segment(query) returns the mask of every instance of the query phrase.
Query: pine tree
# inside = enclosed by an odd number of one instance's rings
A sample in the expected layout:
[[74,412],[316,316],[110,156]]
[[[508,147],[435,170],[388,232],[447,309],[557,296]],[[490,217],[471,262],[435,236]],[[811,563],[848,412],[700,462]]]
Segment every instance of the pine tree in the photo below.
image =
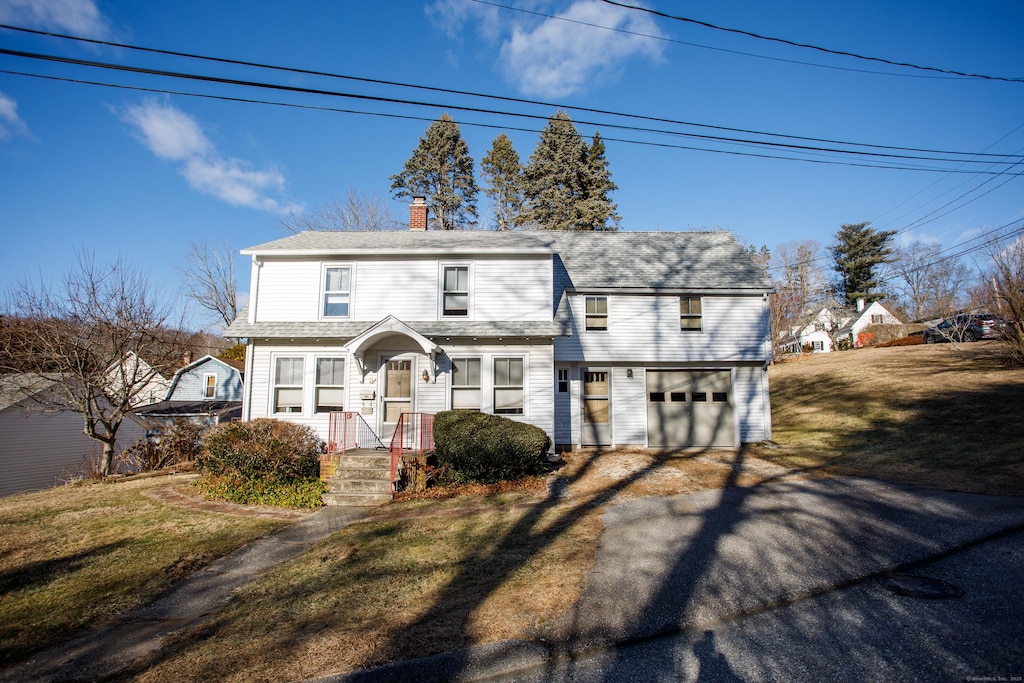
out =
[[879,266],[889,261],[889,257],[893,252],[891,241],[896,231],[880,231],[870,227],[869,221],[857,224],[844,224],[837,233],[835,244],[829,247],[834,259],[834,268],[839,278],[836,284],[837,293],[843,295],[847,305],[854,305],[857,299],[862,298],[868,301],[874,301],[883,297],[877,270]]
[[523,167],[510,139],[503,132],[492,141],[491,149],[482,160],[481,165],[483,177],[488,186],[483,191],[491,202],[495,229],[500,230],[508,230],[516,227],[524,204]]
[[522,223],[544,229],[557,230],[583,230],[592,229],[592,225],[585,220],[582,206],[587,197],[589,170],[587,163],[588,147],[565,111],[558,111],[548,122],[541,134],[536,148],[529,161],[524,174],[526,207],[521,215]]
[[397,198],[425,197],[430,211],[430,225],[438,229],[449,230],[474,222],[477,216],[476,199],[477,188],[474,176],[474,162],[462,137],[458,126],[448,114],[442,114],[438,120],[430,125],[401,172],[390,177],[393,196]]
[[[617,206],[611,200],[609,194],[618,189],[612,180],[608,162],[605,155],[605,147],[599,133],[595,132],[587,155],[588,173],[589,177],[584,210],[584,220],[596,230],[616,230],[621,218],[616,212]],[[611,220],[612,226],[608,225]]]

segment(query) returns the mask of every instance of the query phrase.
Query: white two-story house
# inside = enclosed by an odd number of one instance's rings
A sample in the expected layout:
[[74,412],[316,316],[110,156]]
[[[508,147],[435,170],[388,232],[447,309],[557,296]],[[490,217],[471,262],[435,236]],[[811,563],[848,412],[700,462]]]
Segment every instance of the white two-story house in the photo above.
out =
[[252,260],[250,301],[225,335],[248,340],[242,419],[273,417],[312,425],[326,440],[331,411],[358,411],[385,442],[402,413],[473,409],[531,423],[545,429],[558,449],[594,446],[635,446],[661,449],[727,447],[771,438],[771,424],[767,367],[771,351],[767,295],[771,285],[730,234],[723,232],[486,232],[409,230],[394,232],[305,232],[243,250]]

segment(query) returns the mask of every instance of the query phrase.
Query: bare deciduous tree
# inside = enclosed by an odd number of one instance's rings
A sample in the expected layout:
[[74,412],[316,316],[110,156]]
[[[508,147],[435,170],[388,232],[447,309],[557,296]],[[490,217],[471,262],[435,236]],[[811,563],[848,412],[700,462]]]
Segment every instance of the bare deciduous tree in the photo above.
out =
[[896,250],[890,266],[894,276],[892,280],[900,296],[902,306],[917,320],[948,316],[966,303],[962,294],[965,290],[970,276],[969,268],[954,258],[943,258],[940,245],[916,241]]
[[141,273],[119,261],[100,267],[91,256],[79,253],[77,266],[66,274],[58,287],[26,279],[8,291],[2,335],[6,351],[0,371],[20,373],[45,379],[31,384],[22,398],[30,398],[39,409],[70,409],[83,417],[83,433],[101,445],[100,474],[109,475],[119,427],[159,375],[167,377],[180,362],[184,351],[192,346],[193,335],[182,331],[180,324],[170,325],[171,304],[157,297]]
[[306,231],[381,231],[402,229],[405,225],[394,216],[388,206],[387,202],[378,195],[363,195],[351,187],[343,200],[336,197],[318,206],[311,212],[294,212],[279,218],[279,226],[292,234]]
[[987,279],[991,281],[998,308],[997,312],[1008,321],[1006,332],[1011,358],[1019,363],[1024,363],[1024,238],[1019,237],[1007,247],[993,246],[990,250],[991,269]]
[[190,243],[185,258],[185,265],[178,269],[184,280],[186,294],[203,308],[216,314],[226,327],[237,318],[237,296],[234,263],[235,250],[229,245],[216,246],[205,243]]

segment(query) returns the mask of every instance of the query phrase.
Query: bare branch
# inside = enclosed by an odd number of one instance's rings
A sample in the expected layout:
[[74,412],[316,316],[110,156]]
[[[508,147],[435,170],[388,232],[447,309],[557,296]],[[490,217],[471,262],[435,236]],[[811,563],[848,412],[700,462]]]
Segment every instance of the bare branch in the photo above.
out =
[[315,208],[311,213],[299,212],[288,214],[279,219],[279,226],[292,234],[306,231],[381,231],[401,229],[406,226],[393,216],[385,200],[378,195],[363,195],[350,187],[344,200],[335,197]]
[[188,296],[203,308],[216,314],[227,327],[237,318],[237,296],[234,263],[235,250],[229,245],[214,246],[206,243],[190,243],[185,259],[185,266],[178,269],[185,282],[185,290]]

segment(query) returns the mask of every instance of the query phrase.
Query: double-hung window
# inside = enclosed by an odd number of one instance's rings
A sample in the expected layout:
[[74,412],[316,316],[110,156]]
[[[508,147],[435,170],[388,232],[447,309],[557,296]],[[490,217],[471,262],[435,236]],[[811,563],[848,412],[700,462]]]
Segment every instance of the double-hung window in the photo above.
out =
[[324,271],[323,313],[323,317],[349,317],[351,292],[351,268],[347,266],[327,266]]
[[273,390],[273,413],[302,413],[304,358],[300,357],[278,357],[275,362]]
[[467,317],[469,313],[470,298],[469,281],[469,266],[465,265],[444,266],[442,276],[442,316],[450,316]]
[[494,414],[524,414],[524,358],[494,358]]
[[205,374],[203,380],[203,395],[204,399],[214,399],[216,396],[216,386],[217,378],[215,374]]
[[702,303],[700,297],[682,296],[679,301],[680,305],[680,330],[685,332],[688,331],[702,331]]
[[481,360],[477,358],[452,358],[452,390],[451,405],[452,409],[463,409],[480,410],[482,401],[481,384]]
[[342,358],[321,358],[316,358],[315,387],[315,413],[327,413],[344,410],[345,396],[344,386],[345,362]]
[[587,296],[585,299],[585,326],[587,331],[607,331],[608,327],[608,298],[605,296]]

